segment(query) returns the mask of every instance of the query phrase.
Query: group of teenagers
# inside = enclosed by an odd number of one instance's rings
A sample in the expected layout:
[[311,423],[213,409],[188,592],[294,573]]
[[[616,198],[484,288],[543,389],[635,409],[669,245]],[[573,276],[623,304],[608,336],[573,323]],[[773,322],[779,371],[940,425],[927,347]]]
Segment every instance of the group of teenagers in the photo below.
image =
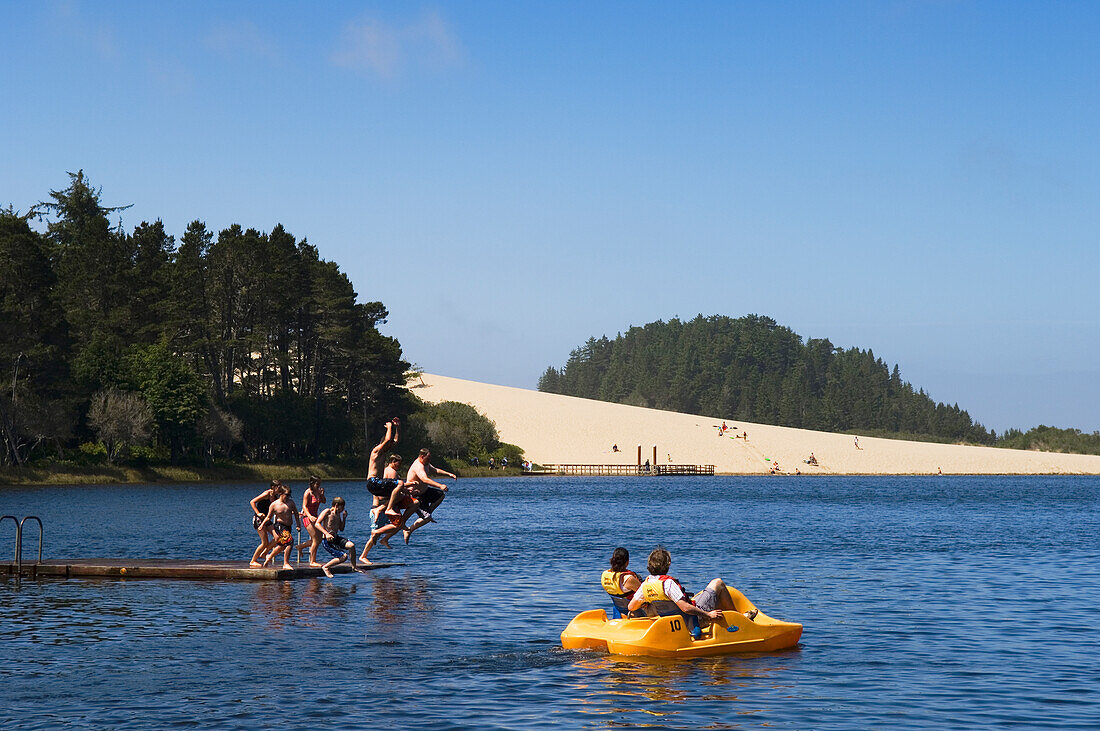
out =
[[[330,507],[320,509],[326,502],[325,490],[319,478],[311,476],[303,496],[301,511],[291,498],[289,487],[274,479],[268,488],[250,501],[253,514],[253,525],[261,541],[250,560],[250,567],[269,566],[280,552],[283,556],[283,568],[290,569],[290,554],[295,547],[300,561],[303,550],[309,550],[309,566],[321,569],[326,576],[333,577],[332,568],[348,560],[355,571],[363,571],[362,566],[371,564],[368,555],[377,543],[389,548],[390,538],[400,530],[407,545],[413,532],[434,520],[433,513],[446,496],[447,486],[430,478],[433,473],[456,479],[455,474],[434,467],[430,462],[430,450],[422,448],[402,481],[399,472],[403,458],[391,453],[382,465],[383,455],[399,442],[400,419],[394,418],[385,424],[385,435],[371,453],[366,483],[368,492],[373,496],[370,537],[356,561],[354,542],[341,535],[347,524],[346,501],[341,497],[333,497]],[[294,525],[308,534],[308,540],[297,543],[292,532]],[[333,557],[323,565],[317,561],[318,548],[322,548]],[[418,517],[410,526],[407,522],[414,514]]]
[[[648,575],[644,580],[628,568],[630,555],[626,548],[617,547],[610,557],[610,569],[603,572],[600,583],[612,600],[616,617],[659,616],[681,615],[690,621],[689,626],[696,637],[700,635],[700,623],[705,625],[719,617],[722,611],[735,610],[733,599],[722,578],[714,578],[701,592],[691,595],[678,580],[668,574],[671,564],[671,555],[664,547],[657,547],[649,555],[647,563]],[[757,610],[753,609],[743,614],[750,620],[755,618]]]

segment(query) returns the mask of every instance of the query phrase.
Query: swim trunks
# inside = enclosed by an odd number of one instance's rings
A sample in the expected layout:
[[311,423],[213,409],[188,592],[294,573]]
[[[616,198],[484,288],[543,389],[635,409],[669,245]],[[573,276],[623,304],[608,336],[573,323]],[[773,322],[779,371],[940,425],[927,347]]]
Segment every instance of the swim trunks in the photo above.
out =
[[259,530],[264,520],[265,515],[257,514],[253,516],[253,520],[252,522],[254,529]]
[[443,491],[427,484],[423,489],[420,498],[420,505],[426,509],[434,505],[446,495]]
[[[380,530],[390,525],[396,526],[400,525],[402,517],[401,516],[395,517],[387,516],[384,511],[384,509],[379,509],[372,523],[371,530],[374,531]],[[399,505],[398,510],[402,509]]]
[[323,548],[336,558],[345,559],[348,554],[344,547],[348,541],[343,537],[335,533],[331,541],[326,538],[322,538],[321,544]]
[[389,478],[370,477],[366,481],[368,492],[373,495],[379,497],[389,497],[398,484],[398,480]]
[[273,526],[273,530],[275,538],[275,542],[281,545],[287,545],[293,541],[293,534],[291,533],[290,526],[275,520]]

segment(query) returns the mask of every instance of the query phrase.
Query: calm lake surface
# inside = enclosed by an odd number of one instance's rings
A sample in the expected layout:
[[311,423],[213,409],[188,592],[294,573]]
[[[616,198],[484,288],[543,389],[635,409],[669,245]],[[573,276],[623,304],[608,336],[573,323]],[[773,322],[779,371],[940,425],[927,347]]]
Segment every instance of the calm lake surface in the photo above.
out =
[[[531,478],[458,481],[437,514],[440,522],[413,534],[413,546],[378,549],[373,557],[407,564],[366,574],[268,583],[0,579],[0,629],[5,657],[0,666],[0,727],[168,728],[173,726],[235,728],[754,728],[1097,728],[1100,724],[1100,482],[1097,478]],[[624,658],[562,650],[558,635],[576,612],[608,605],[598,580],[615,545],[630,548],[633,568],[644,574],[645,555],[658,542],[672,551],[672,573],[694,591],[716,575],[737,586],[767,614],[806,625],[800,646],[787,652],[679,662]],[[10,488],[0,490],[0,514],[38,514],[46,524],[46,557],[133,557],[248,558],[255,544],[247,502],[261,486],[237,485]],[[328,482],[326,495],[349,500],[349,538],[363,545],[370,502],[360,482]],[[2,525],[0,551],[10,557],[11,522]],[[36,534],[25,542],[25,555],[35,555]]]

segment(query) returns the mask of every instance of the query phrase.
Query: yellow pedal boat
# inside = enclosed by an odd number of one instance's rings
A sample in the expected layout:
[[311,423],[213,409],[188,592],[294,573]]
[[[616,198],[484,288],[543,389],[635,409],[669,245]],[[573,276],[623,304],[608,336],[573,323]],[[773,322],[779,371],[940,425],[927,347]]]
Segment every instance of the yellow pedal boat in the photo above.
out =
[[759,611],[751,621],[743,613],[756,608],[740,591],[727,586],[736,611],[722,611],[721,617],[702,629],[700,639],[693,638],[689,621],[680,615],[672,616],[609,619],[605,610],[599,609],[582,612],[575,617],[561,634],[562,646],[567,649],[591,649],[604,650],[613,654],[664,657],[697,657],[752,652],[764,652],[786,649],[798,644],[804,626],[774,619]]

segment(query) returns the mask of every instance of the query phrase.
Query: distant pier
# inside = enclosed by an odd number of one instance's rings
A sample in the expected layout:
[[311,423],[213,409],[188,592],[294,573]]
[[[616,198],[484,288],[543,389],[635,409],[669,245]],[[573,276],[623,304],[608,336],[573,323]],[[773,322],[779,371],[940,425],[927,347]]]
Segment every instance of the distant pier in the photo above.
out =
[[[0,577],[52,578],[174,579],[181,580],[256,581],[286,580],[324,576],[320,568],[301,566],[285,569],[280,566],[257,568],[250,567],[248,561],[225,561],[153,559],[84,558],[77,559],[48,560],[37,562],[23,561],[18,570],[14,562],[0,563]],[[401,563],[374,563],[360,568],[372,570],[405,565]],[[332,573],[349,573],[354,571],[347,562],[331,568]]]
[[715,465],[670,464],[642,465],[602,464],[544,464],[541,468],[524,473],[528,475],[589,476],[681,476],[685,475],[700,476],[715,476]]

